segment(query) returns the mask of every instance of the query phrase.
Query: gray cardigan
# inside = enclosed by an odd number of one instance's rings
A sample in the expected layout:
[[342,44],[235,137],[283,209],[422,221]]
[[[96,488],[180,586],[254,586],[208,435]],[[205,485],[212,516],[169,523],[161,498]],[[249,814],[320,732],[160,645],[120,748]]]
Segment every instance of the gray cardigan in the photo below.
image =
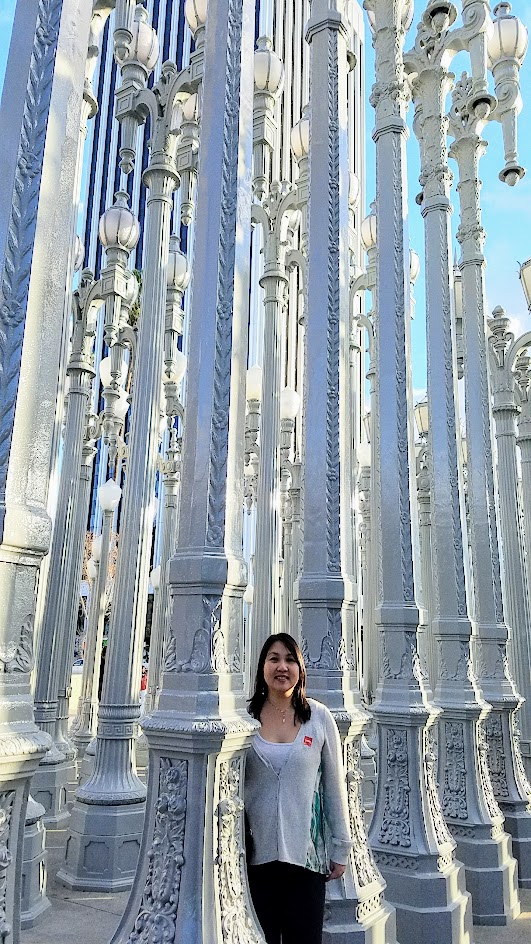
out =
[[346,864],[352,844],[350,835],[348,806],[340,740],[338,730],[330,711],[320,702],[310,699],[311,719],[300,727],[290,753],[278,775],[261,752],[259,740],[255,737],[247,756],[245,782],[245,808],[252,835],[254,848],[250,864],[257,865],[277,860],[301,866],[314,871],[327,873],[330,859],[339,864]]

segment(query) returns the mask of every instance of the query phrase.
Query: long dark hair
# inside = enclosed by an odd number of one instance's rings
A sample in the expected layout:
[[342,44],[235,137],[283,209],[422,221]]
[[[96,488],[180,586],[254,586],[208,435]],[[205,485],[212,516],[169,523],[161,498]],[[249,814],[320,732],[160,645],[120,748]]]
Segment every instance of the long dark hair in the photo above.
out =
[[261,711],[266,700],[268,691],[264,676],[264,667],[268,652],[274,643],[281,642],[295,659],[299,668],[299,679],[292,694],[291,702],[295,712],[294,724],[297,720],[304,724],[311,718],[311,708],[305,695],[306,672],[302,653],[298,644],[291,635],[282,632],[270,635],[264,643],[258,660],[254,691],[248,703],[248,711],[255,719],[260,720]]

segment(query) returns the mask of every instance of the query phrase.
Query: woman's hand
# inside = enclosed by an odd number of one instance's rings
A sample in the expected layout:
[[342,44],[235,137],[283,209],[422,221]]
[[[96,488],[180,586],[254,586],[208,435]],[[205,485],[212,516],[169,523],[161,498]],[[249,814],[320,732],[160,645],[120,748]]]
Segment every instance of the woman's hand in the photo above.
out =
[[326,878],[326,882],[340,878],[345,872],[346,866],[330,861],[330,871]]

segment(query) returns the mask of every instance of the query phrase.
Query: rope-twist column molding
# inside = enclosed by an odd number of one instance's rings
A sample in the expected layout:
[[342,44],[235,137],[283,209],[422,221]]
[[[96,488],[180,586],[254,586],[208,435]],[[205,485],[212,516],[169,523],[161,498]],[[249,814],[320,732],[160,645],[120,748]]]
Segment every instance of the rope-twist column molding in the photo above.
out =
[[360,740],[369,718],[362,710],[357,685],[354,640],[345,603],[351,603],[353,578],[344,565],[352,559],[343,548],[352,545],[352,514],[345,514],[345,479],[349,480],[352,446],[351,437],[341,435],[340,422],[350,402],[349,370],[350,312],[348,267],[349,255],[347,61],[351,28],[341,3],[313,0],[305,37],[310,46],[310,139],[308,229],[302,434],[301,533],[302,568],[293,588],[310,692],[330,708],[341,732],[349,792],[349,806],[354,848],[343,884],[342,900],[329,900],[323,940],[334,940],[334,926],[340,923],[346,935],[365,939],[377,925],[379,932],[394,941],[394,913],[383,900],[384,885],[369,848],[361,808]]
[[[487,762],[495,798],[505,816],[505,825],[512,838],[512,851],[518,861],[520,880],[529,881],[531,827],[530,788],[525,774],[517,736],[517,711],[522,702],[510,673],[507,655],[508,630],[504,619],[496,515],[490,412],[485,313],[484,259],[483,250],[485,234],[481,224],[479,161],[487,146],[479,136],[485,120],[477,117],[470,103],[472,81],[465,73],[454,89],[450,117],[450,132],[454,139],[449,155],[457,160],[459,171],[460,224],[457,235],[461,248],[459,266],[462,276],[463,303],[464,363],[467,453],[467,480],[470,548],[473,594],[472,604],[474,668],[483,693],[492,710],[485,722],[485,743],[482,749]],[[512,914],[518,913],[516,904]]]
[[519,490],[516,439],[516,421],[521,412],[519,402],[515,371],[518,367],[519,356],[531,341],[529,333],[518,339],[509,331],[510,322],[502,308],[496,307],[489,322],[490,331],[489,360],[492,399],[492,409],[497,450],[496,477],[500,519],[500,534],[503,560],[502,581],[504,606],[510,633],[508,649],[510,665],[519,691],[525,700],[519,711],[521,730],[520,748],[524,761],[531,771],[531,618],[529,592],[525,562],[525,552],[521,518],[522,509]]
[[474,19],[473,29],[448,30],[452,16],[447,17],[442,29],[438,15],[426,16],[419,26],[414,47],[405,57],[405,69],[413,74],[412,94],[416,107],[414,127],[421,153],[421,204],[425,233],[429,432],[428,443],[428,501],[431,505],[431,560],[429,566],[431,586],[432,632],[438,655],[437,674],[434,683],[434,703],[443,710],[438,739],[438,774],[439,792],[445,821],[457,843],[457,856],[465,866],[467,889],[471,893],[473,918],[484,923],[506,923],[519,911],[515,872],[509,837],[503,830],[503,816],[495,800],[484,758],[484,722],[490,712],[473,673],[471,659],[471,625],[467,607],[459,483],[456,370],[452,339],[452,274],[449,195],[452,176],[448,167],[446,97],[453,83],[448,71],[448,60],[456,44],[456,32],[467,45],[490,18],[487,4],[476,6],[481,15]]
[[204,54],[201,136],[198,171],[186,402],[177,547],[169,566],[169,587],[173,602],[171,629],[174,644],[170,670],[165,673],[158,708],[142,723],[150,747],[150,794],[153,804],[146,816],[143,854],[130,900],[113,942],[134,943],[156,937],[162,927],[166,939],[197,944],[205,940],[258,944],[263,940],[250,916],[242,842],[243,753],[255,725],[246,712],[242,670],[243,591],[247,581],[242,553],[243,453],[241,434],[245,419],[245,372],[247,348],[248,261],[250,252],[254,8],[247,0],[209,0],[207,25],[201,24]]
[[[405,147],[406,135],[405,115],[408,97],[402,54],[405,33],[413,10],[407,1],[391,5],[381,0],[369,2],[376,61],[376,81],[370,98],[376,113],[375,128],[378,214],[376,304],[378,323],[375,340],[378,393],[373,426],[375,445],[374,494],[375,536],[378,565],[376,623],[380,630],[381,674],[373,710],[379,725],[378,780],[376,803],[369,834],[375,858],[387,883],[387,896],[397,909],[397,936],[401,941],[418,938],[455,942],[467,940],[472,932],[470,898],[465,889],[464,870],[454,859],[455,844],[445,824],[435,781],[434,723],[440,713],[427,703],[416,644],[419,613],[415,600],[410,505],[414,486],[408,459],[410,411],[408,401],[406,353],[406,319],[408,315],[409,259],[403,223],[407,216]],[[422,908],[414,908],[422,884]]]

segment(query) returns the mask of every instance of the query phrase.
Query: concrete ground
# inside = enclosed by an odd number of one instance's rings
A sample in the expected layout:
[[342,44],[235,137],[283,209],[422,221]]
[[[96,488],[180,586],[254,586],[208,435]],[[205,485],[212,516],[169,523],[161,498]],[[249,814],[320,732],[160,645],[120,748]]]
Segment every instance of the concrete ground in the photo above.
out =
[[[47,894],[52,906],[40,919],[35,927],[21,933],[21,944],[109,944],[127,902],[128,893],[107,894],[103,893],[70,891],[55,881],[55,875],[62,863],[67,830],[48,830],[47,835],[48,863],[48,881]],[[510,927],[474,927],[474,944],[531,944],[531,890],[521,890],[522,914]]]

